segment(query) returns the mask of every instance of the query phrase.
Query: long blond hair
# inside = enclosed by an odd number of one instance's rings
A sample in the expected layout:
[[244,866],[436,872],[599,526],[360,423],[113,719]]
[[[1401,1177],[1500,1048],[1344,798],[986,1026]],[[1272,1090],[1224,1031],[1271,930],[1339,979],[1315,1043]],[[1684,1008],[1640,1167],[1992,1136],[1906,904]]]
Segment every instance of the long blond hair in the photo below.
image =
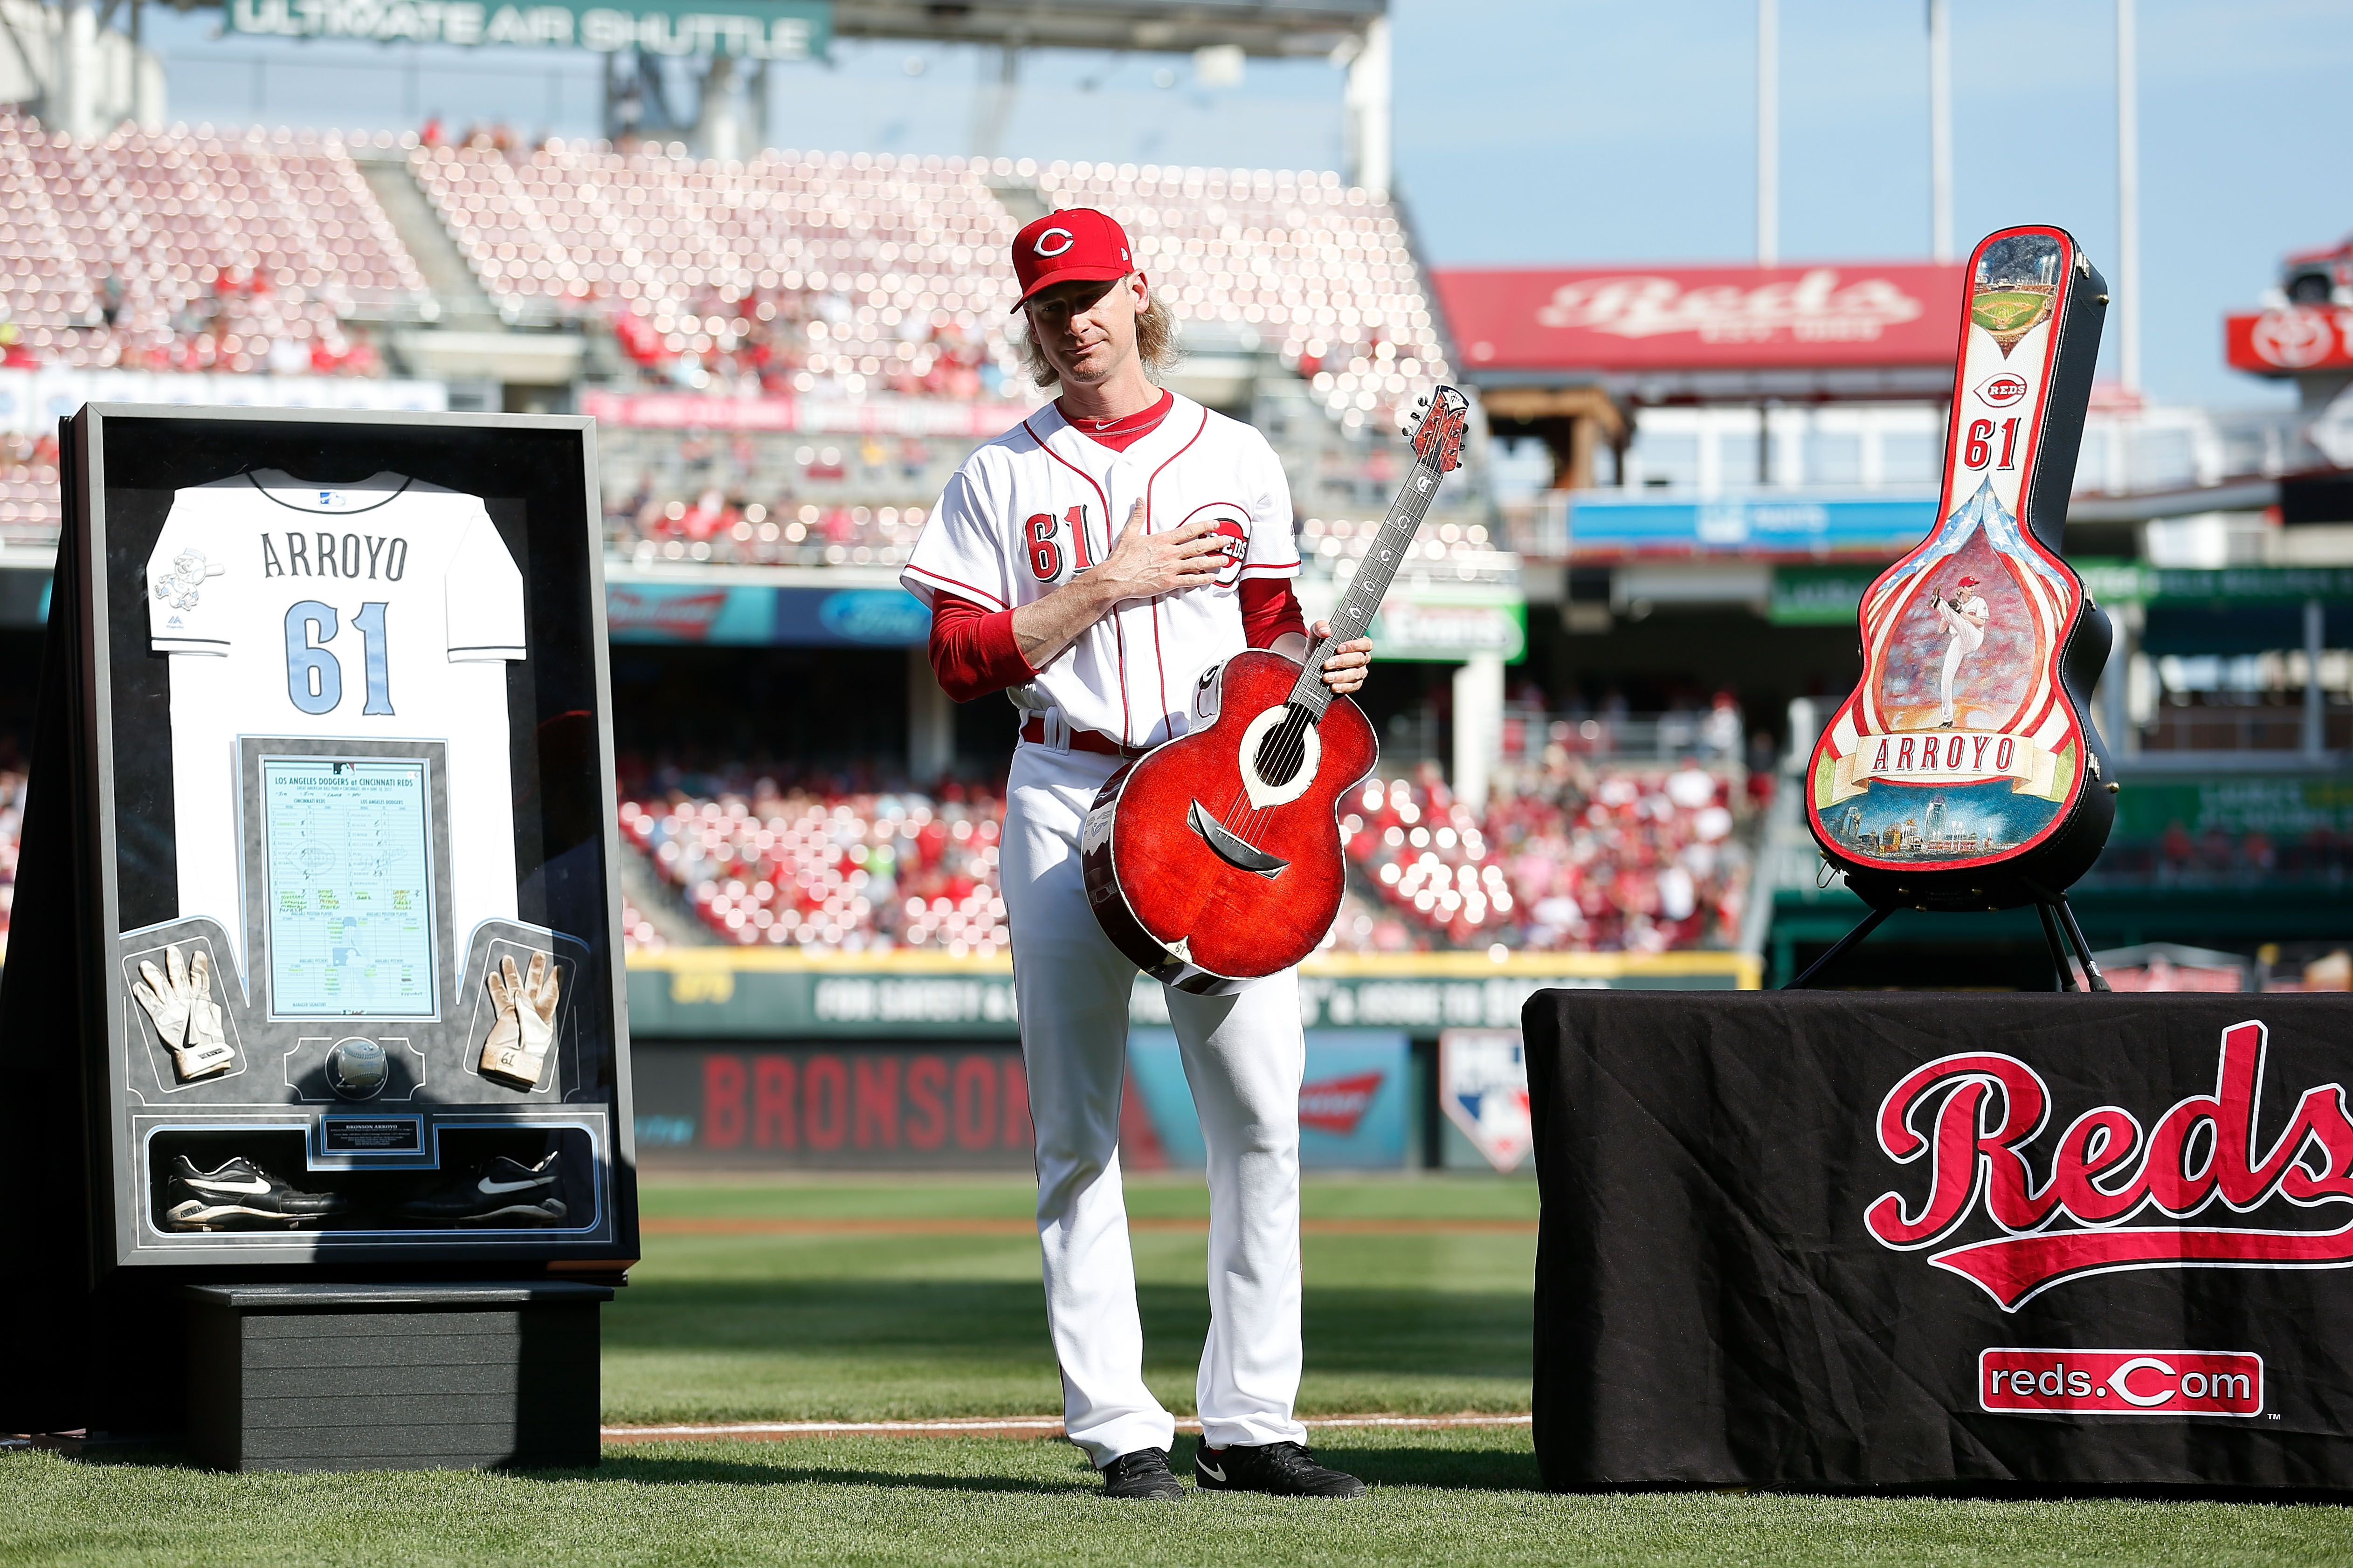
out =
[[[1136,338],[1138,356],[1147,373],[1155,376],[1172,367],[1181,357],[1174,321],[1156,291],[1149,292],[1145,308],[1136,315]],[[1060,374],[1028,328],[1028,315],[1024,311],[1025,331],[1019,341],[1026,372],[1039,389],[1050,389],[1059,384]]]

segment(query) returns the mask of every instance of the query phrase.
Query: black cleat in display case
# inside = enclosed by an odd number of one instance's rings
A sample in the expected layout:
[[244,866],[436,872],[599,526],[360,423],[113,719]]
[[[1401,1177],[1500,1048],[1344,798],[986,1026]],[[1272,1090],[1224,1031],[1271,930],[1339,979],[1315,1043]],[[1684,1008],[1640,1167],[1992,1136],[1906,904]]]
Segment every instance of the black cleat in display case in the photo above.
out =
[[[8,961],[0,986],[0,1141],[17,1179],[0,1221],[22,1375],[0,1383],[0,1430],[196,1435],[216,1462],[272,1466],[272,1446],[227,1430],[269,1402],[220,1403],[263,1329],[348,1320],[378,1346],[444,1336],[476,1310],[568,1325],[556,1340],[587,1352],[555,1405],[533,1406],[550,1383],[482,1363],[465,1375],[513,1394],[513,1441],[448,1445],[427,1433],[434,1380],[456,1375],[427,1352],[377,1355],[362,1405],[424,1423],[400,1450],[422,1463],[594,1462],[596,1308],[638,1255],[628,1052],[613,861],[617,841],[593,428],[586,418],[90,406],[62,423],[67,521],[56,567]],[[283,1366],[266,1379],[277,1397],[332,1409],[348,1371]],[[468,1341],[494,1362],[532,1337],[504,1331]]]

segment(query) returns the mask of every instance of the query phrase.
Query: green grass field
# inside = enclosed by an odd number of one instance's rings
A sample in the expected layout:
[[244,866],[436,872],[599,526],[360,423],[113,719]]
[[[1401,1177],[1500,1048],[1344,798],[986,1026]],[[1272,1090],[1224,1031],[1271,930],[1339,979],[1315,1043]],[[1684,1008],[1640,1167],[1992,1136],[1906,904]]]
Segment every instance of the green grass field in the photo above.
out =
[[[1060,1384],[1043,1328],[1042,1295],[1027,1179],[978,1178],[959,1182],[649,1184],[644,1191],[648,1258],[606,1316],[607,1420],[621,1422],[778,1418],[854,1419],[1060,1412]],[[1526,1410],[1528,1400],[1533,1232],[1320,1233],[1319,1221],[1535,1220],[1534,1184],[1457,1181],[1318,1183],[1307,1194],[1304,1410],[1318,1413]],[[1206,1193],[1192,1180],[1131,1184],[1130,1206],[1150,1383],[1171,1411],[1191,1413],[1196,1363],[1207,1331],[1204,1234],[1153,1226],[1207,1219]],[[857,1221],[944,1221],[940,1234],[665,1235],[663,1222]],[[992,1226],[974,1235],[944,1229],[957,1221]]]
[[[1376,1483],[1372,1498],[1345,1505],[1205,1495],[1167,1506],[1107,1505],[1079,1453],[1060,1441],[857,1437],[612,1446],[596,1471],[529,1474],[212,1475],[174,1466],[169,1454],[0,1455],[0,1563],[561,1564],[770,1563],[1043,1564],[1579,1563],[2322,1563],[2353,1560],[2353,1514],[2335,1508],[2108,1501],[2039,1503],[1716,1495],[1556,1497],[1541,1493],[1525,1428],[1331,1429],[1318,1451]],[[653,1183],[646,1187],[647,1260],[606,1317],[605,1406],[612,1422],[1046,1414],[1058,1408],[1022,1182],[992,1179]],[[1535,1191],[1525,1182],[1311,1180],[1305,1247],[1308,1413],[1525,1409]],[[1205,1200],[1191,1182],[1155,1180],[1131,1190],[1151,1379],[1171,1408],[1187,1410],[1201,1334]]]
[[2053,298],[2051,293],[2028,290],[2011,290],[1979,293],[1972,299],[1971,315],[1979,327],[1998,333],[2021,331],[2034,321],[2040,313],[2052,305]]

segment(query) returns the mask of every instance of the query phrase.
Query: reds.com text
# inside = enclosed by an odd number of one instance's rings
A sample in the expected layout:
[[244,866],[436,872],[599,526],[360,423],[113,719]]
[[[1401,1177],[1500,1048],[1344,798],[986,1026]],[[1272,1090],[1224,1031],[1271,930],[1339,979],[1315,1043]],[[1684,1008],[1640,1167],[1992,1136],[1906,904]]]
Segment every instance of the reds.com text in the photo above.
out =
[[1979,1363],[1980,1407],[1990,1413],[2090,1413],[2117,1415],[2253,1416],[2263,1408],[2263,1363],[2259,1354],[2238,1352],[2000,1349],[1982,1351]]

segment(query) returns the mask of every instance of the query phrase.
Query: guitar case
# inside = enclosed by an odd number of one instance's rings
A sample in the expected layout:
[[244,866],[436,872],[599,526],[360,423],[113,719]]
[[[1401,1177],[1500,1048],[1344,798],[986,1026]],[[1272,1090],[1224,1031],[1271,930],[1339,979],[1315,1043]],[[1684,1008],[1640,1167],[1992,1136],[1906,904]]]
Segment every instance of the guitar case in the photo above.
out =
[[1996,232],[1976,247],[1968,269],[1938,521],[1928,536],[1874,580],[1860,606],[1862,679],[1815,744],[1805,780],[1808,822],[1824,858],[1873,909],[1996,910],[2052,901],[2094,864],[2115,820],[2113,765],[2090,717],[2089,698],[2111,651],[2112,626],[2063,556],[2063,537],[2108,289],[2071,236],[2053,226],[2025,226]]

